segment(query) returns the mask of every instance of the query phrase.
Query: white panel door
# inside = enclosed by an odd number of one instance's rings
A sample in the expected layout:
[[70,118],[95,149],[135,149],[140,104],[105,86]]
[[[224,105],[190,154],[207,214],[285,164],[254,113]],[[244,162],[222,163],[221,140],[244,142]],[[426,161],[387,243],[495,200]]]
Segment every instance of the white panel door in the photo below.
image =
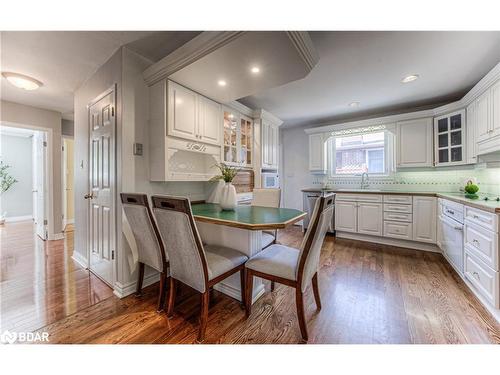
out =
[[33,140],[33,190],[32,188],[33,196],[33,215],[35,226],[36,234],[44,240],[47,240],[46,219],[47,213],[45,207],[45,193],[46,191],[45,186],[46,180],[45,182],[47,168],[46,167],[46,132],[36,131]]
[[335,205],[335,230],[349,232],[357,232],[357,202],[349,202],[337,201]]
[[262,147],[261,146],[262,152],[262,167],[265,168],[269,168],[271,164],[270,159],[271,159],[270,154],[270,125],[269,125],[263,121],[261,121]]
[[431,118],[420,119],[397,122],[397,168],[414,167],[429,167],[433,166],[433,123]]
[[437,200],[435,197],[415,196],[413,198],[413,240],[423,242],[436,243],[437,235]]
[[279,128],[275,126],[270,126],[270,132],[271,136],[270,147],[271,160],[270,161],[272,168],[278,168],[278,161],[279,139]]
[[479,142],[485,140],[489,138],[490,122],[490,91],[487,91],[479,97],[476,101],[476,132],[477,130],[476,139]]
[[197,136],[194,137],[203,142],[217,145],[221,145],[221,136],[223,124],[221,105],[211,100],[200,95],[198,98],[198,105],[199,111]]
[[168,131],[168,135],[191,140],[197,140],[198,116],[197,109],[198,95],[194,92],[174,83],[169,81],[168,84],[168,123],[167,127]]
[[473,164],[477,162],[476,136],[477,131],[476,128],[477,121],[476,120],[477,111],[476,110],[476,102],[473,102],[467,107],[466,112],[466,130],[467,148],[466,146],[467,152],[467,164]]
[[113,285],[113,263],[116,240],[115,215],[115,197],[116,193],[115,182],[115,161],[116,157],[115,134],[116,130],[115,111],[115,89],[110,89],[89,106],[90,141],[89,158],[89,175],[90,193],[85,196],[89,203],[89,256],[90,270],[109,285]]
[[326,170],[325,157],[325,147],[323,138],[323,134],[310,134],[309,137],[309,169],[312,171],[318,171],[322,172]]
[[499,81],[493,85],[490,90],[490,97],[491,115],[490,136],[493,137],[500,136],[500,81]]
[[383,205],[379,203],[369,203],[364,202],[358,203],[357,216],[357,232],[363,234],[376,235],[381,236],[383,232]]

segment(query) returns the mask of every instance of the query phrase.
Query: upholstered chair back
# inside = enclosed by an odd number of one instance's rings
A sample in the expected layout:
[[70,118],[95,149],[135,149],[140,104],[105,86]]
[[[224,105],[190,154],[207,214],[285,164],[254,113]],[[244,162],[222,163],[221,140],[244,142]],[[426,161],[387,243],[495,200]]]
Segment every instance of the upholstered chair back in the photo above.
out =
[[325,236],[329,226],[332,221],[334,210],[334,204],[335,194],[330,194],[317,199],[310,222],[309,227],[304,238],[300,249],[299,262],[297,269],[297,279],[301,284],[302,291],[305,291],[314,274],[318,271],[321,249]]
[[278,208],[280,205],[281,189],[272,188],[268,188],[264,189],[262,188],[258,188],[253,190],[253,197],[251,205],[253,206],[272,207]]
[[189,199],[182,197],[160,196],[152,196],[153,208],[153,212],[156,218],[161,235],[164,240],[166,250],[169,257],[170,269],[170,276],[202,293],[206,291],[206,287],[208,280],[208,272],[207,263],[201,240],[195,224]]
[[147,265],[155,269],[160,272],[164,272],[166,267],[167,259],[163,243],[155,221],[149,206],[147,195],[143,194],[129,193],[120,193],[124,213],[129,224],[136,243],[138,256],[138,261]]

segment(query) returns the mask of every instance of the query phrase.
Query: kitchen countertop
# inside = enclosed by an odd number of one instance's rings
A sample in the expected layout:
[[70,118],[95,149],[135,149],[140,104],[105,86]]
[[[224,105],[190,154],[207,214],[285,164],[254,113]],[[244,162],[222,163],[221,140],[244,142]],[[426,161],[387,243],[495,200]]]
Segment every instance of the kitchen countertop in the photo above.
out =
[[[399,190],[365,189],[333,189],[311,188],[306,188],[301,190],[304,192],[322,192],[345,193],[377,194],[411,195],[428,196],[434,196],[440,198],[448,199],[468,206],[484,210],[490,212],[500,214],[500,202],[493,200],[486,201],[482,200],[483,196],[478,199],[474,199],[466,198],[463,193],[457,192],[435,192],[413,191],[409,190],[405,191]],[[487,196],[493,198],[497,197]]]

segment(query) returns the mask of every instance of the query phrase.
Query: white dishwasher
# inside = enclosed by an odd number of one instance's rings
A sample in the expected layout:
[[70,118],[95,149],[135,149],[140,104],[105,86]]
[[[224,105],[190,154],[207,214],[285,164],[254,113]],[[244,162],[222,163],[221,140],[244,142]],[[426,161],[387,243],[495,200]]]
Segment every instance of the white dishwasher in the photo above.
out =
[[460,204],[442,199],[439,199],[439,212],[438,235],[438,245],[441,249],[445,257],[448,261],[461,276],[463,276],[464,268],[464,244],[463,240],[464,236],[463,230],[464,226],[464,206]]

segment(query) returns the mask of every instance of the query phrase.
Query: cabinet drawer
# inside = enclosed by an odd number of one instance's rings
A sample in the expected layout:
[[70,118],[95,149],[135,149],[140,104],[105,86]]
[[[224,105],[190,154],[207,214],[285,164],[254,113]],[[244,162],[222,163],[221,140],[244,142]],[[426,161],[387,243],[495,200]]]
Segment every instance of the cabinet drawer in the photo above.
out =
[[389,212],[384,212],[384,220],[396,221],[405,222],[412,222],[412,214],[407,213]]
[[382,202],[382,195],[370,194],[341,194],[337,193],[335,197],[336,201],[345,201],[364,202]]
[[406,204],[412,204],[412,196],[398,195],[384,195],[383,199],[385,204],[386,203]]
[[384,206],[384,212],[391,212],[408,213],[412,213],[412,205],[396,204],[389,204],[385,203]]
[[492,232],[470,222],[466,220],[465,228],[464,243],[471,253],[482,260],[487,265],[497,272],[498,270],[498,235]]
[[465,252],[464,275],[471,283],[476,291],[480,294],[489,302],[497,308],[499,308],[499,273],[494,271],[483,263],[477,258],[466,250]]
[[389,221],[384,221],[384,236],[409,240],[412,240],[412,224],[410,223],[399,222]]
[[444,215],[450,217],[457,221],[461,223],[463,223],[464,215],[464,206],[461,204],[454,202],[446,200],[442,200],[441,203],[442,203],[442,207],[441,207],[443,216]]
[[477,209],[465,206],[465,218],[469,221],[480,226],[492,231],[498,232],[498,216],[495,214],[489,213],[482,210]]

